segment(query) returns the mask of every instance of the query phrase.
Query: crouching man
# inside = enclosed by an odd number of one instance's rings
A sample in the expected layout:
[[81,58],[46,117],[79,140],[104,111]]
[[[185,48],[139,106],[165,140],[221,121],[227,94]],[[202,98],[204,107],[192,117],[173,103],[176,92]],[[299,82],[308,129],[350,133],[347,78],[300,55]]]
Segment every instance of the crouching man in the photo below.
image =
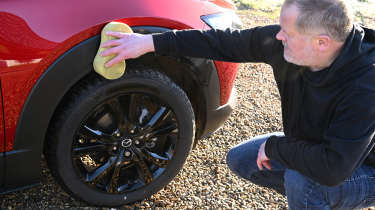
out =
[[137,34],[107,33],[120,39],[107,42],[102,46],[110,48],[103,52],[101,56],[118,55],[105,65],[110,66],[125,59],[134,58],[148,52],[154,52],[159,55],[189,56],[234,62],[263,62],[271,65],[281,98],[284,133],[273,133],[253,138],[238,145],[229,151],[227,157],[227,164],[235,174],[261,186],[269,187],[286,194],[290,209],[350,209],[367,207],[375,204],[375,152],[374,148],[375,120],[375,31],[354,24],[350,6],[345,0],[285,0],[280,14],[280,24],[241,30],[213,30],[203,31],[195,30],[173,31],[160,34],[146,35]]

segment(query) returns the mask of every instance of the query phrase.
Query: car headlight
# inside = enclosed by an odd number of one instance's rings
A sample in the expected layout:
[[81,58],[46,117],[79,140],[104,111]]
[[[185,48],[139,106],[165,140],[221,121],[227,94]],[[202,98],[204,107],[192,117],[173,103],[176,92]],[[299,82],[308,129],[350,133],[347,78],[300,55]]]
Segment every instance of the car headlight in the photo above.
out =
[[228,28],[235,29],[241,29],[242,27],[242,23],[238,16],[234,13],[224,12],[226,13],[219,13],[202,16],[201,17],[202,20],[209,26],[213,29],[219,29],[224,30]]

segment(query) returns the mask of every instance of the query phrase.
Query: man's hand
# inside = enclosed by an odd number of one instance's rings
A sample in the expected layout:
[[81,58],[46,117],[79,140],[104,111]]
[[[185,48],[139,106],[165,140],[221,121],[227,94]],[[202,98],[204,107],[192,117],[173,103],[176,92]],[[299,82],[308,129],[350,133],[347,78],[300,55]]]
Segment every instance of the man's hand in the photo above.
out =
[[105,67],[109,67],[126,59],[132,58],[136,58],[146,53],[155,51],[152,36],[151,34],[146,35],[134,33],[110,32],[106,32],[107,35],[117,37],[118,39],[108,41],[102,44],[102,48],[112,47],[107,49],[100,54],[100,56],[108,56],[114,54],[118,54],[116,56],[105,64]]
[[263,170],[263,167],[264,165],[267,169],[271,170],[271,164],[270,159],[266,156],[265,151],[265,146],[266,142],[264,142],[260,147],[258,151],[257,162],[258,168],[261,170]]

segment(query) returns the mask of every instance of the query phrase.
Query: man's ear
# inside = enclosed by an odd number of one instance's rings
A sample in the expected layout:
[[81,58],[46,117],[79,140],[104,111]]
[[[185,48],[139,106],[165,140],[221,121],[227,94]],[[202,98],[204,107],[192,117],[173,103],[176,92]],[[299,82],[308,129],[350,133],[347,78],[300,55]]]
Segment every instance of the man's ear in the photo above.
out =
[[326,51],[330,47],[332,40],[329,36],[325,35],[317,35],[314,39],[313,41],[314,49],[318,51]]

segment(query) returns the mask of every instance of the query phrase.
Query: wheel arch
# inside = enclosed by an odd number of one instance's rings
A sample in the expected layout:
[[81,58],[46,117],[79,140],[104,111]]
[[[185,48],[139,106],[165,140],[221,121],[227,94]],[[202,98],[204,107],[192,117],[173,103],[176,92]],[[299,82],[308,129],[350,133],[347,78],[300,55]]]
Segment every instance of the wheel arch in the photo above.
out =
[[[63,98],[74,85],[86,76],[92,72],[91,62],[86,62],[93,60],[99,47],[100,37],[97,35],[76,45],[57,59],[40,77],[34,86],[26,100],[19,119],[16,131],[13,151],[7,153],[12,162],[24,162],[16,166],[8,167],[6,173],[8,177],[12,177],[6,188],[10,189],[39,182],[40,170],[40,162],[47,130],[54,113]],[[197,61],[201,66],[202,60],[195,61],[195,59],[186,58],[160,57],[149,54],[129,62],[131,63],[139,61],[152,65],[158,66],[161,72],[163,72],[179,85],[187,94],[193,106],[196,115],[197,129],[197,137],[203,133],[198,130],[203,129],[206,113],[205,114],[206,103],[203,96],[207,94],[199,87],[199,83],[205,84],[204,78],[198,78],[196,64]],[[170,29],[155,27],[145,27],[139,26],[134,28],[134,32],[147,33],[161,32]],[[182,68],[186,73],[182,74],[178,74],[174,68]],[[14,174],[21,174],[27,171],[27,177],[24,176],[14,177]],[[210,61],[204,65],[215,65]],[[211,75],[211,72],[206,72],[205,75]],[[48,103],[44,102],[48,99]]]

